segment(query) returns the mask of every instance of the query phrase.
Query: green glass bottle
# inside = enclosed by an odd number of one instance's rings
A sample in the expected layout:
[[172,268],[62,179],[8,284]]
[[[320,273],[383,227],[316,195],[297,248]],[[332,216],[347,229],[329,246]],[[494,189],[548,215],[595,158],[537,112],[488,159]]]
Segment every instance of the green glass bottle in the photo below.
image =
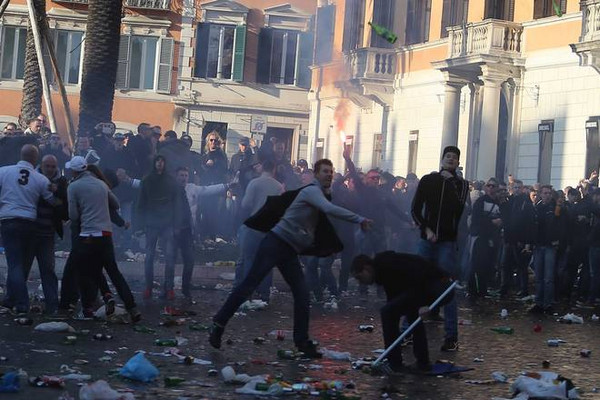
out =
[[514,329],[510,327],[502,326],[501,327],[497,327],[491,328],[491,330],[500,334],[509,334],[509,335],[514,333]]
[[277,354],[278,358],[282,359],[291,360],[295,359],[295,355],[294,351],[290,350],[278,350]]
[[156,339],[155,341],[155,345],[160,346],[177,346],[178,343],[176,339]]
[[164,379],[165,387],[172,387],[177,386],[184,382],[186,380],[185,379],[180,377],[176,377],[170,376],[172,377],[165,377]]
[[267,383],[264,383],[260,382],[255,384],[255,390],[260,391],[268,391],[270,387],[271,386]]
[[380,25],[370,22],[369,23],[369,24],[373,29],[377,35],[383,38],[390,43],[393,44],[397,41],[397,35],[392,32],[388,29]]
[[157,332],[153,329],[145,326],[140,325],[136,325],[133,327],[134,331],[142,333],[154,333]]
[[202,324],[193,324],[189,326],[189,329],[195,331],[208,331],[210,330],[210,326]]

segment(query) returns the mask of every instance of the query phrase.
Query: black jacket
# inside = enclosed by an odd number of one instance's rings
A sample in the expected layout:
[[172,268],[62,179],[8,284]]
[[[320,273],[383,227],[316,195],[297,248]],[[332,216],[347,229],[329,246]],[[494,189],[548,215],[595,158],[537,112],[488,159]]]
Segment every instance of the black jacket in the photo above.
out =
[[139,227],[143,229],[150,227],[163,228],[174,227],[175,223],[178,219],[177,213],[177,196],[179,188],[174,178],[166,172],[159,174],[155,170],[142,180],[141,185],[140,193],[137,206],[137,215]]
[[421,257],[416,255],[386,251],[376,255],[374,259],[375,279],[375,283],[382,285],[386,293],[388,301],[408,291],[423,295],[423,305],[433,300],[426,295],[429,291],[429,287],[434,283],[441,281],[449,281],[448,275],[432,263]]
[[[228,167],[227,158],[225,154],[222,150],[218,149],[217,150],[208,152],[201,155],[201,163],[202,173],[200,177],[200,181],[201,185],[212,185],[227,182],[227,177]],[[207,165],[207,161],[211,160],[214,162],[211,166]]]
[[132,153],[135,159],[138,170],[134,176],[134,177],[138,178],[142,177],[151,172],[153,168],[152,161],[154,150],[153,151],[152,139],[144,137],[138,134],[130,138],[128,142],[127,147]]
[[519,243],[526,244],[533,244],[535,236],[535,210],[532,202],[527,194],[514,195],[509,197],[508,201],[500,206],[504,231],[504,242],[508,244],[515,244]]
[[561,216],[555,214],[556,205],[554,201],[545,204],[540,201],[535,205],[536,217],[536,237],[535,244],[538,246],[550,246],[558,243],[561,237]]
[[478,198],[473,205],[471,217],[471,221],[470,232],[472,236],[476,236],[488,240],[498,240],[500,237],[500,228],[492,223],[493,219],[501,218],[500,212],[500,208],[496,201],[486,194]]
[[100,163],[102,170],[109,169],[116,172],[118,168],[125,170],[128,175],[132,177],[137,176],[139,169],[136,158],[129,147],[125,147],[121,150],[116,150],[113,146],[107,148],[101,158]]
[[425,176],[420,181],[412,205],[412,214],[413,218],[421,230],[421,238],[426,239],[425,228],[430,228],[437,236],[438,241],[456,241],[458,227],[465,203],[467,197],[469,193],[469,183],[463,179],[455,176],[446,180],[438,171]]
[[68,180],[57,171],[54,177],[50,179],[51,183],[57,185],[57,190],[54,195],[57,198],[61,200],[62,204],[58,206],[54,206],[43,199],[39,200],[37,209],[36,228],[36,232],[46,235],[48,234],[53,235],[55,231],[62,240],[64,232],[63,227],[63,222],[68,220],[68,213],[67,192]]

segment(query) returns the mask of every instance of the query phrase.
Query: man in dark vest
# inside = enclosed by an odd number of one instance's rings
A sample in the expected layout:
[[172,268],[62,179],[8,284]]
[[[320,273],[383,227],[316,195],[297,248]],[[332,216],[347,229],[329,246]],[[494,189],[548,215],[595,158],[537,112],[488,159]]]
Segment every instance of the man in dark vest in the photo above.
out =
[[315,179],[312,184],[301,189],[277,224],[270,230],[260,244],[252,266],[244,280],[231,293],[225,303],[214,317],[209,339],[210,345],[220,349],[222,336],[227,323],[241,305],[254,291],[271,269],[277,266],[286,281],[290,286],[294,299],[294,340],[296,347],[308,357],[317,359],[322,355],[317,350],[317,344],[309,339],[308,333],[309,323],[309,293],[298,258],[299,254],[314,254],[315,248],[323,245],[317,228],[320,220],[320,212],[328,216],[359,224],[363,230],[369,229],[372,221],[331,203],[326,196],[329,192],[333,178],[333,166],[330,160],[323,159],[316,162],[314,167]]

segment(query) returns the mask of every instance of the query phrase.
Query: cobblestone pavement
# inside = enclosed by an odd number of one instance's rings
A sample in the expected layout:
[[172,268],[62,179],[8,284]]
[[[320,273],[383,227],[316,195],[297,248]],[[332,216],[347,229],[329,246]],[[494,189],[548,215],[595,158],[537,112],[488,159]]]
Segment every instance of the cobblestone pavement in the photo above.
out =
[[[249,312],[232,320],[223,338],[232,340],[217,352],[208,346],[205,332],[191,331],[188,326],[194,321],[208,324],[212,315],[225,299],[227,291],[215,290],[212,282],[209,288],[195,291],[195,304],[187,304],[181,299],[171,302],[175,307],[196,312],[183,325],[167,328],[158,324],[166,318],[159,313],[167,303],[156,300],[139,305],[144,317],[142,325],[157,329],[155,334],[135,332],[130,325],[108,324],[95,321],[68,321],[76,330],[89,329],[90,334],[79,337],[74,345],[62,344],[67,334],[34,332],[32,326],[18,326],[9,315],[0,315],[0,356],[7,357],[7,361],[0,361],[0,369],[21,368],[31,376],[60,374],[60,366],[65,364],[92,375],[93,380],[105,379],[115,388],[132,388],[137,399],[170,399],[187,398],[228,399],[253,398],[234,394],[236,386],[223,383],[220,377],[208,376],[208,370],[231,364],[238,373],[280,375],[289,382],[299,382],[305,377],[353,382],[362,399],[376,399],[386,392],[391,399],[490,399],[495,396],[510,397],[509,384],[472,385],[465,380],[488,380],[493,371],[502,371],[514,379],[520,372],[542,370],[542,360],[550,361],[550,370],[570,378],[582,390],[584,399],[600,398],[592,389],[600,386],[600,323],[591,321],[590,317],[595,310],[573,310],[586,319],[583,325],[558,324],[555,317],[534,317],[526,313],[527,305],[514,301],[482,300],[479,305],[470,305],[461,295],[459,318],[473,323],[460,326],[460,350],[455,353],[439,353],[444,324],[428,322],[427,327],[432,360],[443,358],[476,370],[449,377],[427,377],[408,375],[389,377],[372,376],[352,369],[349,362],[328,360],[306,361],[277,360],[277,349],[293,349],[290,339],[282,341],[268,339],[261,345],[254,344],[254,339],[274,329],[292,329],[291,297],[282,284],[266,310]],[[353,357],[373,356],[372,350],[383,347],[378,312],[382,303],[374,294],[366,300],[355,297],[343,298],[337,310],[329,310],[320,305],[313,306],[311,312],[311,335],[328,349],[350,352]],[[165,349],[154,345],[156,338],[171,338],[178,335],[189,339],[189,343],[181,347],[181,353],[212,361],[215,366],[185,365],[177,363],[175,358],[147,356],[160,370],[161,375],[157,383],[145,385],[131,383],[108,373],[126,362],[138,350],[159,352]],[[29,387],[22,380],[22,391],[17,394],[1,394],[1,399],[57,399],[63,391],[58,389]],[[206,384],[165,389],[163,379],[167,376],[176,376]],[[141,298],[139,274],[128,275],[137,298]],[[513,335],[496,334],[490,328],[504,325],[513,327]],[[364,323],[376,325],[373,333],[358,332],[357,326]],[[96,341],[91,338],[96,333],[111,334],[114,338],[108,341]],[[557,347],[547,347],[546,339],[559,338],[567,342]],[[75,399],[79,390],[76,383],[69,382],[66,389]],[[305,370],[300,364],[320,364],[321,370]],[[116,351],[111,360],[100,361],[106,350]],[[592,350],[591,358],[583,358],[578,354],[583,348]],[[500,319],[499,313],[503,307],[510,313],[506,320]],[[406,361],[413,362],[410,347],[405,349]],[[56,350],[49,354],[36,353],[35,349]],[[77,359],[89,360],[88,365],[75,365]],[[542,331],[537,333],[532,329],[535,323],[541,324]],[[32,315],[36,323],[44,321],[41,316]],[[35,289],[39,283],[32,281],[30,286]],[[572,310],[560,309],[560,315]],[[474,358],[482,358],[484,362],[474,362]]]

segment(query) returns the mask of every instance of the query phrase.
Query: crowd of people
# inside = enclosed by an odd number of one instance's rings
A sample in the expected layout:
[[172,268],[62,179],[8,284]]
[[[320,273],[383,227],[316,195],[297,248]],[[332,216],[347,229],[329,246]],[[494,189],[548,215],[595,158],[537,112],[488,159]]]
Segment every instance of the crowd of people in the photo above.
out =
[[[207,133],[201,154],[192,150],[192,137],[141,122],[135,134],[116,132],[114,123],[100,123],[93,132],[78,137],[73,149],[48,130],[44,116],[38,116],[22,132],[15,123],[5,126],[0,144],[0,213],[2,237],[8,263],[7,290],[3,305],[23,314],[30,309],[26,283],[34,257],[39,265],[47,314],[76,308],[80,300],[84,317],[92,317],[100,295],[110,314],[116,305],[103,272],[108,275],[135,323],[142,318],[127,282],[119,271],[117,259],[137,245],[136,237],[145,236],[145,301],[154,297],[154,266],[159,245],[165,258],[165,274],[160,297],[168,301],[175,299],[175,265],[180,254],[183,262],[182,295],[190,299],[195,251],[220,237],[238,244],[239,253],[234,290],[216,319],[210,343],[219,348],[224,327],[239,305],[254,292],[266,303],[271,299],[272,268],[278,265],[298,302],[295,337],[298,347],[309,353],[315,350],[308,338],[308,302],[312,301],[337,300],[349,295],[349,276],[358,279],[356,295],[368,297],[368,284],[379,281],[360,277],[366,265],[376,265],[377,256],[389,252],[416,254],[431,262],[443,275],[464,281],[468,298],[475,302],[497,290],[500,296],[529,296],[529,272],[535,271],[535,313],[552,313],[560,300],[588,308],[598,305],[600,282],[600,195],[597,172],[574,187],[557,190],[548,185],[527,186],[510,175],[507,184],[491,177],[487,182],[463,180],[459,168],[460,150],[452,145],[444,149],[440,169],[419,179],[413,172],[402,178],[376,168],[361,172],[355,165],[347,148],[344,155],[346,170],[335,172],[330,161],[320,159],[312,170],[304,159],[294,163],[286,157],[286,144],[272,137],[259,146],[246,136],[239,139],[239,151],[228,160],[218,131]],[[441,350],[452,351],[458,349],[458,322],[456,300],[451,298],[444,305],[445,339]],[[54,266],[55,237],[64,237],[67,225],[73,247],[64,269],[60,297]],[[291,202],[276,221],[263,230],[267,220],[247,222],[267,207],[268,199],[286,192]],[[395,338],[396,311],[381,311],[389,331],[384,334],[386,345]],[[331,268],[338,256],[341,262],[337,279]],[[376,291],[379,297],[391,290],[380,283]],[[336,232],[334,242],[323,232]]]

